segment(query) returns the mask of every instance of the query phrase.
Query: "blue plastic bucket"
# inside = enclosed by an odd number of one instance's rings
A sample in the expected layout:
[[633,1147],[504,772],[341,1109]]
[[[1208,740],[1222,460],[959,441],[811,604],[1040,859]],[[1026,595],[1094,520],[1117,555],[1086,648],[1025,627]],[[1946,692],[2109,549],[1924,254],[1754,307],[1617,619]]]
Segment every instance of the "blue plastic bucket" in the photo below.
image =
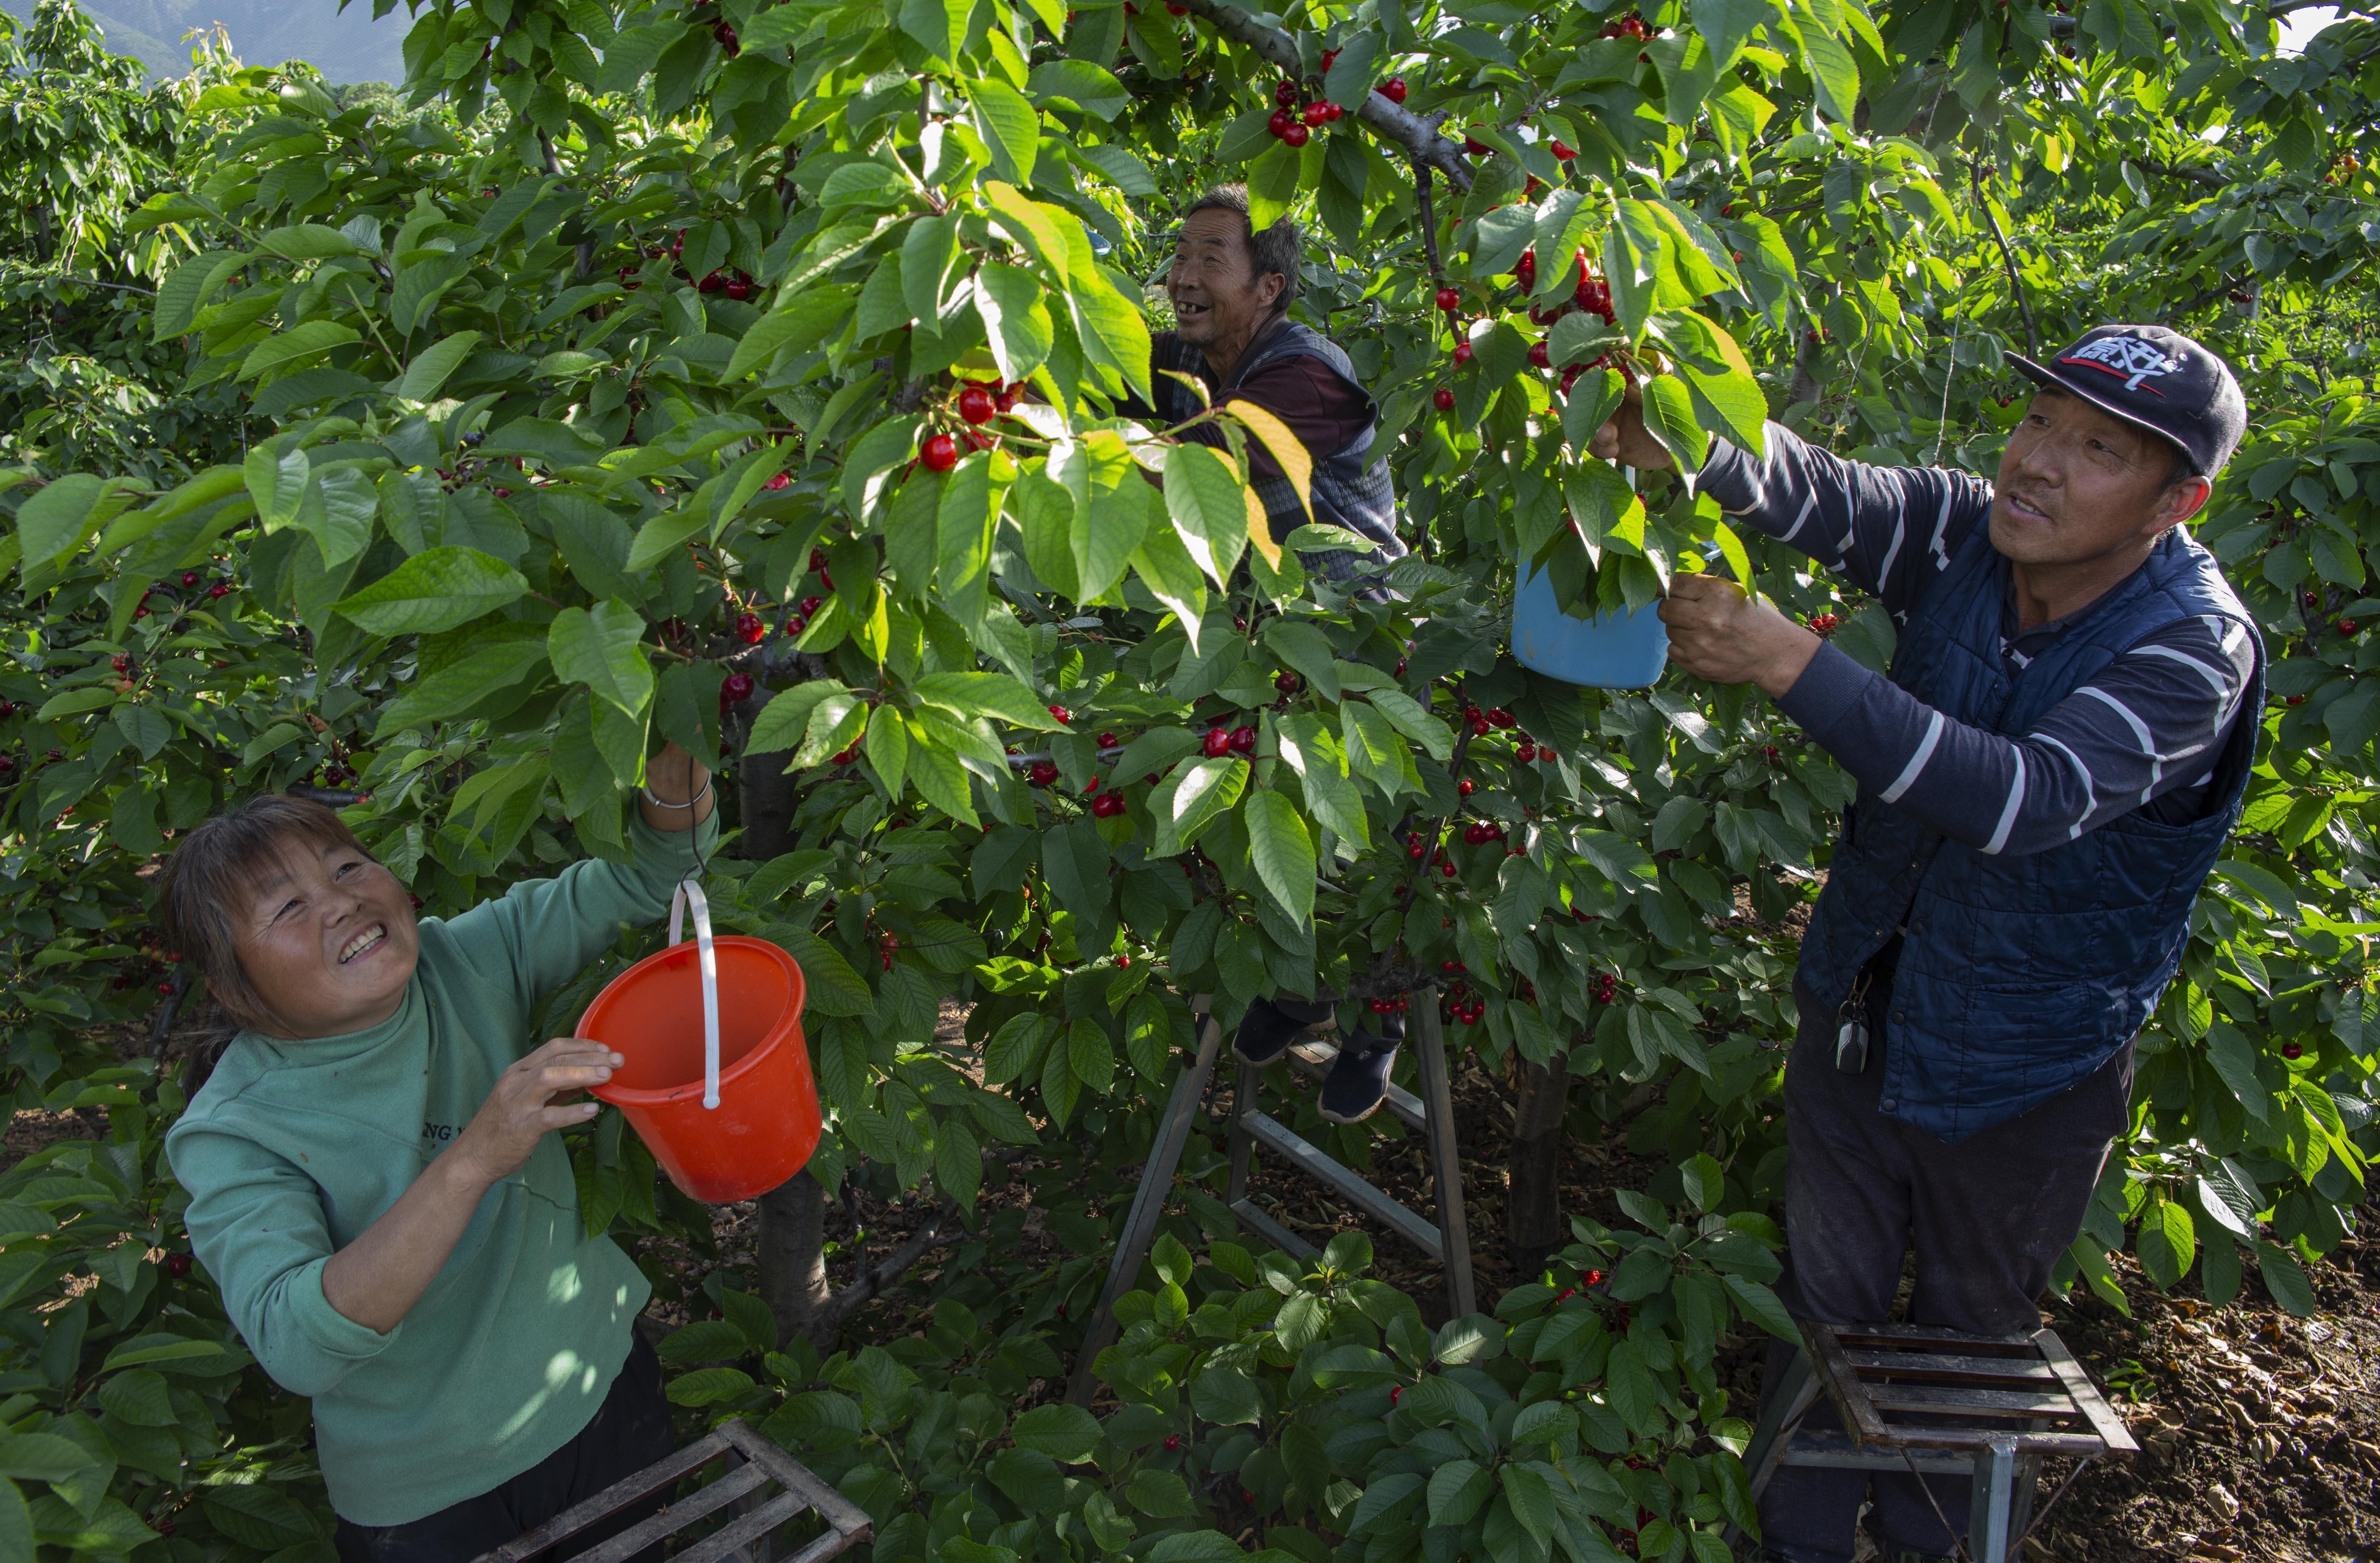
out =
[[1612,688],[1648,688],[1658,682],[1667,660],[1668,636],[1655,605],[1579,619],[1561,612],[1548,576],[1534,568],[1523,581],[1515,599],[1510,641],[1515,659],[1536,672],[1579,685]]

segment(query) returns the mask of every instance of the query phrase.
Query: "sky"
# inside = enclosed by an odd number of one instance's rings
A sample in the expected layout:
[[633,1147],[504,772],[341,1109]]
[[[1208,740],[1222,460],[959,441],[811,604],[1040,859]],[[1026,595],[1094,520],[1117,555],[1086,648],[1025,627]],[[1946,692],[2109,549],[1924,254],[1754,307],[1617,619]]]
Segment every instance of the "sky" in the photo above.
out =
[[2282,20],[2278,52],[2287,55],[2301,53],[2306,41],[2338,18],[2337,7],[2325,6],[2295,13]]

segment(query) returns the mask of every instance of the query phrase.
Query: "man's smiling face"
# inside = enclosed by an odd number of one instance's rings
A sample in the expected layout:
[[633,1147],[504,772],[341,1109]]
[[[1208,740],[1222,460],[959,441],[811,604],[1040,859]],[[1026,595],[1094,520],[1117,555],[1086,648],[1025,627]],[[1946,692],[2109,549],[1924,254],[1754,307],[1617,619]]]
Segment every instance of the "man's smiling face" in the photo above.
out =
[[279,863],[260,878],[248,904],[236,910],[242,971],[273,1015],[273,1033],[292,1041],[331,1036],[368,1028],[395,1015],[419,958],[419,932],[407,891],[393,873],[353,846],[291,842]]
[[1186,344],[1202,349],[1212,363],[1220,355],[1226,364],[1235,360],[1271,309],[1284,285],[1279,275],[1256,273],[1243,216],[1227,210],[1208,209],[1194,212],[1184,224],[1168,278],[1168,291],[1175,314],[1177,335]]
[[2072,395],[2046,388],[2038,392],[2003,453],[1990,519],[1990,538],[1996,551],[2023,565],[2060,565],[2096,560],[2150,541],[2199,509],[2207,484],[2201,478],[2169,483],[2177,451],[2171,444]]

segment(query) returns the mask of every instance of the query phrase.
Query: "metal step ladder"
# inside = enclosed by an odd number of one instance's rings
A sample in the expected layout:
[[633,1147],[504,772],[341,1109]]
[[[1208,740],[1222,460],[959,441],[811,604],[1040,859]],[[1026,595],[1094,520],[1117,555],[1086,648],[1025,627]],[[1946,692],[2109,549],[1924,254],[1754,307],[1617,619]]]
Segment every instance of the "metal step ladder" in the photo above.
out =
[[[1969,1563],[2008,1563],[2083,1468],[2102,1456],[2129,1460],[2139,1447],[2058,1336],[2046,1327],[2022,1336],[1976,1337],[1912,1325],[1835,1326],[1796,1318],[1803,1341],[1770,1396],[1744,1458],[1755,1503],[1779,1468],[1797,1466],[1973,1478],[1970,1511],[1961,1556]],[[2037,1517],[2032,1512],[2041,1463],[2048,1456],[2073,1457],[2079,1463]],[[1801,1424],[1823,1392],[1846,1431],[1806,1429]]]
[[[1407,1040],[1415,1048],[1420,1094],[1390,1084],[1384,1109],[1425,1136],[1438,1219],[1426,1218],[1301,1137],[1257,1105],[1265,1071],[1242,1063],[1236,1073],[1230,1136],[1231,1171],[1225,1204],[1253,1234],[1302,1260],[1318,1257],[1320,1250],[1259,1208],[1245,1190],[1256,1150],[1260,1146],[1285,1159],[1291,1167],[1339,1192],[1366,1215],[1388,1226],[1442,1266],[1452,1317],[1474,1312],[1476,1302],[1463,1209],[1460,1167],[1438,992],[1434,987],[1413,991]],[[1087,1406],[1096,1382],[1095,1363],[1119,1334],[1113,1309],[1123,1294],[1133,1288],[1150,1250],[1196,1114],[1225,1042],[1207,996],[1198,997],[1192,1007],[1202,1021],[1196,1054],[1176,1078],[1070,1381],[1067,1399]],[[1312,1028],[1291,1046],[1289,1063],[1316,1077],[1327,1074],[1337,1054],[1336,1045]]]

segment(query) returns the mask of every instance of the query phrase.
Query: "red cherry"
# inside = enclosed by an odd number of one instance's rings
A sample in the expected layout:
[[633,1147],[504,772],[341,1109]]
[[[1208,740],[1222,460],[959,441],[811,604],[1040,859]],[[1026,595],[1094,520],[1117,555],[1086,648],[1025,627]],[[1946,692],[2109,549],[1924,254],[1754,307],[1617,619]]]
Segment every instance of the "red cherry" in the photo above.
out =
[[1545,341],[1532,343],[1528,350],[1528,360],[1534,368],[1544,370],[1550,367],[1549,350]]
[[808,620],[806,616],[798,612],[790,616],[783,624],[783,633],[792,636],[797,636],[804,632],[808,626]]
[[698,293],[710,294],[723,291],[727,284],[727,280],[723,273],[718,271],[713,271],[702,278],[697,285]]
[[[175,1253],[167,1255],[164,1261],[164,1267],[168,1275],[176,1279],[188,1278],[193,1269],[193,1257],[188,1253]],[[168,1530],[160,1533],[171,1533]]]
[[1256,746],[1257,734],[1255,726],[1242,725],[1232,729],[1228,738],[1228,748],[1232,752],[1244,755],[1252,754]]
[[1208,757],[1220,757],[1229,754],[1231,749],[1231,734],[1225,727],[1218,726],[1208,730],[1202,739],[1202,753]]
[[1423,842],[1417,840],[1408,844],[1407,854],[1409,858],[1417,861],[1427,855],[1427,848]]
[[1467,798],[1475,793],[1476,784],[1474,780],[1465,777],[1458,784],[1458,790],[1459,795]]
[[1059,773],[1054,762],[1044,760],[1035,762],[1027,769],[1027,777],[1031,783],[1038,786],[1046,786],[1056,780]]
[[1466,341],[1457,345],[1453,350],[1452,357],[1454,363],[1458,366],[1467,363],[1474,357],[1475,353],[1471,344]]
[[1343,106],[1334,102],[1325,103],[1325,116],[1327,121],[1334,123],[1343,117]]
[[2340,636],[2351,636],[2356,633],[2358,626],[2356,620],[2341,619],[2335,624],[2335,630]]
[[2301,705],[2307,697],[2301,695],[2294,695],[2283,697],[2283,702],[2286,706],[2294,707]]
[[1516,752],[1516,759],[1524,763],[1533,762],[1536,756],[1536,745],[1529,744],[1523,744]]
[[994,398],[995,410],[999,413],[1004,415],[1012,412],[1017,404],[1018,398],[1014,394],[1002,390]]
[[1462,305],[1462,296],[1456,288],[1450,286],[1439,288],[1435,297],[1436,307],[1441,311],[1451,313],[1458,312]]
[[1573,160],[1578,152],[1557,139],[1549,140],[1549,149],[1556,159],[1564,163]]
[[938,432],[928,437],[921,444],[919,459],[929,471],[937,473],[947,473],[957,464],[958,453],[956,442],[950,434]]
[[2280,1050],[2285,1060],[2295,1060],[2302,1057],[2303,1051],[2301,1045],[2294,1043],[2283,1044]]
[[174,985],[169,981],[161,981],[156,984],[156,990],[162,996],[171,996],[175,991]]
[[856,748],[847,748],[831,757],[831,764],[839,767],[846,767],[854,763],[857,757]]
[[1390,1391],[1390,1403],[1393,1408],[1401,1399],[1402,1391],[1402,1386],[1392,1386]]
[[790,474],[780,472],[770,478],[764,485],[764,489],[769,491],[781,491],[788,488],[791,482]]
[[1046,708],[1051,717],[1062,724],[1070,724],[1072,720],[1072,712],[1062,705],[1051,704]]
[[960,416],[970,425],[980,425],[990,420],[997,410],[994,395],[990,387],[978,383],[969,383],[961,390],[957,402]]
[[1380,85],[1376,91],[1393,103],[1402,105],[1408,96],[1408,86],[1402,78],[1391,78]]
[[1311,133],[1305,124],[1293,122],[1281,135],[1281,139],[1291,148],[1302,148],[1310,139]]
[[753,290],[751,282],[739,276],[727,282],[724,285],[723,290],[730,299],[742,300],[748,299]]
[[828,565],[828,561],[822,550],[813,547],[807,561],[808,568],[812,572],[823,575]]
[[735,30],[731,25],[722,20],[713,29],[713,36],[727,55],[732,58],[740,54],[740,46]]
[[1188,14],[1188,7],[1175,0],[1166,0],[1165,8],[1168,14],[1178,18]]
[[748,674],[738,672],[730,674],[722,683],[720,697],[722,705],[739,703],[750,697],[756,687],[755,680]]
[[1167,1452],[1175,1452],[1179,1450],[1182,1441],[1179,1436],[1170,1435],[1164,1439],[1164,1448]]
[[1279,108],[1287,109],[1295,107],[1300,96],[1300,91],[1297,82],[1291,80],[1284,80],[1277,84],[1274,93],[1274,100]]
[[1294,123],[1293,117],[1287,108],[1275,109],[1267,123],[1269,132],[1276,138],[1284,138]]
[[1117,748],[1121,746],[1121,741],[1112,732],[1102,732],[1097,735],[1097,746],[1102,751]]
[[1298,674],[1293,672],[1285,671],[1277,674],[1273,684],[1276,689],[1286,695],[1294,695],[1303,687],[1302,680]]
[[1300,119],[1306,127],[1318,127],[1327,121],[1327,104],[1319,100],[1306,103],[1300,112]]
[[186,588],[195,587],[201,578],[196,571],[187,571],[181,575],[181,585]]
[[1455,405],[1455,394],[1449,388],[1441,386],[1433,392],[1433,404],[1439,412],[1451,412]]
[[1525,250],[1514,266],[1513,273],[1517,282],[1524,288],[1533,287],[1536,277],[1536,264],[1533,248]]
[[219,600],[223,597],[229,595],[234,588],[227,584],[218,583],[210,588],[207,594],[210,600]]

